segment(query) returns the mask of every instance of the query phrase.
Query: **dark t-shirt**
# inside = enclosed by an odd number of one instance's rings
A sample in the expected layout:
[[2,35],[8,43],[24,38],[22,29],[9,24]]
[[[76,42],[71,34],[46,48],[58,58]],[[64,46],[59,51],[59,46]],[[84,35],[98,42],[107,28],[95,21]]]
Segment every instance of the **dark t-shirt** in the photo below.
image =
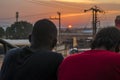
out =
[[6,56],[2,67],[1,72],[0,80],[57,80],[57,70],[59,66],[63,59],[63,56],[62,55],[58,53],[45,50],[41,50],[34,52],[33,52],[28,48],[15,48],[17,49],[13,49],[8,52]]

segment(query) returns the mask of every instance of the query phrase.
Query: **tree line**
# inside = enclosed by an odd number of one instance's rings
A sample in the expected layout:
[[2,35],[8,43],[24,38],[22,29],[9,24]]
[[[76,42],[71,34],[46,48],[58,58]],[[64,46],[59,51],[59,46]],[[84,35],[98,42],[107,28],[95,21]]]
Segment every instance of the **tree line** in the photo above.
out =
[[32,24],[26,21],[18,21],[20,22],[16,22],[11,25],[11,26],[6,28],[6,30],[4,30],[1,26],[0,29],[0,38],[13,39],[28,39],[28,37],[32,30],[33,26]]

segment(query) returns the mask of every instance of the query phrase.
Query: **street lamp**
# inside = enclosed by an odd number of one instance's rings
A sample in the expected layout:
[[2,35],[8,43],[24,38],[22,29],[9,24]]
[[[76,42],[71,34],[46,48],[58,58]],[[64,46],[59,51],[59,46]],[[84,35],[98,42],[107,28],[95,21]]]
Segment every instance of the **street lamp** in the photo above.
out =
[[53,17],[55,18],[51,17],[49,18],[52,20],[59,20],[59,24],[58,33],[58,41],[60,45],[61,35],[61,14],[62,13],[58,12],[57,11],[58,17]]

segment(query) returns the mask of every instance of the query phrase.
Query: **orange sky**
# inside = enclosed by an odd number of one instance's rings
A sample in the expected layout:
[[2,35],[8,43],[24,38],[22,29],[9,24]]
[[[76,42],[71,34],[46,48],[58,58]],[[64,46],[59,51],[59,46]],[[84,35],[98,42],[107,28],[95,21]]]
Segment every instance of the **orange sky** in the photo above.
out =
[[[50,0],[51,1],[59,1],[72,2],[80,2],[93,3],[102,3],[100,2],[109,3],[120,3],[120,0]],[[49,1],[49,0],[48,0],[48,1]]]
[[[98,16],[100,21],[101,21],[101,27],[107,26],[114,25],[114,20],[116,16],[116,15],[120,15],[120,2],[119,0],[113,1],[115,0],[41,0],[9,0],[11,1],[5,0],[1,0],[0,3],[0,11],[1,9],[0,16],[0,25],[12,24],[15,20],[15,14],[17,10],[19,13],[19,20],[27,20],[29,22],[33,23],[37,20],[43,18],[48,18],[52,16],[58,16],[57,11],[61,12],[61,16],[62,24],[63,27],[67,27],[68,25],[72,25],[74,27],[91,27],[92,15],[91,11],[84,13],[85,8],[86,9],[89,9],[95,5],[96,5],[101,9],[105,11],[105,14],[100,13]],[[58,24],[58,20],[54,20],[52,21],[56,23],[57,26]],[[69,2],[71,1],[76,1],[74,2]]]

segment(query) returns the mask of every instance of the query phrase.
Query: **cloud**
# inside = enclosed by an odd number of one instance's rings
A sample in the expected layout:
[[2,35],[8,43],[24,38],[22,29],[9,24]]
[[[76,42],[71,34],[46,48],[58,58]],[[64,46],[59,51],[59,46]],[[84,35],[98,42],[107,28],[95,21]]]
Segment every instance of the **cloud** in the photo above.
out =
[[81,16],[86,14],[83,13],[72,13],[68,14],[64,14],[63,13],[62,18],[68,17]]
[[120,3],[120,1],[118,0],[108,0],[110,1],[106,0],[57,0],[55,1],[68,2],[74,2],[78,3],[79,2],[92,3]]
[[73,2],[77,3],[81,2],[90,3],[93,1],[89,0],[83,0],[85,1],[81,0],[57,0],[55,1],[67,2]]

